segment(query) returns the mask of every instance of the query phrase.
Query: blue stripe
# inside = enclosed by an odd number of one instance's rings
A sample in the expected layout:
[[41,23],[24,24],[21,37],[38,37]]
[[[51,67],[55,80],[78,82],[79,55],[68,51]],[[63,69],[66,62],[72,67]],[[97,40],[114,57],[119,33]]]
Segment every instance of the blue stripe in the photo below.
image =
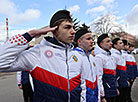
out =
[[86,95],[86,102],[98,102],[98,86],[96,89],[92,90],[92,89],[87,87],[86,90],[87,88]]
[[[42,82],[33,78],[34,84],[34,102],[67,102],[68,100],[68,92],[65,91],[50,85]],[[81,91],[80,84],[78,87],[74,89],[71,93],[71,102],[80,102],[80,95]]]

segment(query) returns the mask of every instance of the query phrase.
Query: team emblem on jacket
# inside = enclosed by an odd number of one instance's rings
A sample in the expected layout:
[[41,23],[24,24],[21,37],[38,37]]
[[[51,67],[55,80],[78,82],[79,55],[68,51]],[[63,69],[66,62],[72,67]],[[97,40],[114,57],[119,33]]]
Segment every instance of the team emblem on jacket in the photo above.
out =
[[77,56],[73,55],[72,57],[75,62],[78,62],[78,60]]
[[47,57],[52,57],[53,56],[53,52],[51,50],[47,50],[45,53]]

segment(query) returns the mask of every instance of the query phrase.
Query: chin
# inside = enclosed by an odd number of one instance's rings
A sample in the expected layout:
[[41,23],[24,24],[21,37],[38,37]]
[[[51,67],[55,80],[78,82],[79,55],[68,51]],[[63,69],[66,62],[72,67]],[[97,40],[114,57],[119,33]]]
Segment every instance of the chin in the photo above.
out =
[[73,41],[66,41],[66,43],[73,43]]

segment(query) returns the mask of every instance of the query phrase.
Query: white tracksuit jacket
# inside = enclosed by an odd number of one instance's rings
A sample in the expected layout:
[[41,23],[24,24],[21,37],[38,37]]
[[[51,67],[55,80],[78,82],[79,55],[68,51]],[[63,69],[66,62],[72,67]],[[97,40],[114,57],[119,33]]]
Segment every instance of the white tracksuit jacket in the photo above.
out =
[[128,51],[122,50],[122,52],[124,55],[126,60],[127,72],[128,76],[128,80],[133,80],[138,76],[138,72],[137,65],[136,61],[133,55],[133,54],[126,52]]
[[115,77],[116,73],[116,61],[111,55],[111,53],[104,50],[97,45],[94,51],[96,60],[96,64],[99,70],[98,69],[99,78],[100,76],[99,80],[100,78],[99,82],[101,83],[100,90],[101,97],[105,96],[106,97],[113,97],[117,96],[117,81]]
[[85,53],[87,52],[82,49],[83,48],[78,47],[73,50],[76,50],[83,58],[83,59],[85,62],[87,66],[86,65],[85,71],[87,72],[85,80],[87,81],[85,81],[86,83],[86,90],[87,88],[86,93],[86,97],[87,95],[86,100],[88,102],[98,102],[99,92],[98,94],[99,87],[98,76],[97,71],[97,67],[95,62],[95,58],[92,56],[91,52]]
[[122,52],[117,50],[117,49],[112,48],[111,51],[111,56],[113,56],[116,60],[117,63],[116,76],[118,83],[118,88],[125,88],[129,86],[128,83],[128,78],[127,73],[126,62],[124,54],[122,54]]
[[[85,80],[85,74],[86,76],[85,70],[84,70],[86,66],[83,60],[79,54],[75,51],[72,49],[71,45],[67,45],[57,42],[59,44],[55,44],[44,39],[42,40],[41,44],[36,45],[36,46],[25,51],[25,50],[28,46],[28,36],[27,34],[21,35],[19,34],[14,36],[1,46],[0,47],[1,51],[0,52],[0,70],[1,72],[8,71],[21,71],[29,69],[34,81],[34,102],[68,102],[86,102],[86,87],[84,86]],[[80,96],[82,100],[80,100]],[[60,44],[61,46],[57,45]]]

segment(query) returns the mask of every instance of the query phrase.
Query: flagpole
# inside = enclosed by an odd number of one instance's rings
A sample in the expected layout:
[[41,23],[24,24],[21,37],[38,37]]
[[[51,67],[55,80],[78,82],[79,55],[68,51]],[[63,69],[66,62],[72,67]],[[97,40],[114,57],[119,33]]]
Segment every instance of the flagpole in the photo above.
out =
[[6,40],[10,39],[9,38],[8,29],[8,18],[6,18],[6,26],[7,36]]

